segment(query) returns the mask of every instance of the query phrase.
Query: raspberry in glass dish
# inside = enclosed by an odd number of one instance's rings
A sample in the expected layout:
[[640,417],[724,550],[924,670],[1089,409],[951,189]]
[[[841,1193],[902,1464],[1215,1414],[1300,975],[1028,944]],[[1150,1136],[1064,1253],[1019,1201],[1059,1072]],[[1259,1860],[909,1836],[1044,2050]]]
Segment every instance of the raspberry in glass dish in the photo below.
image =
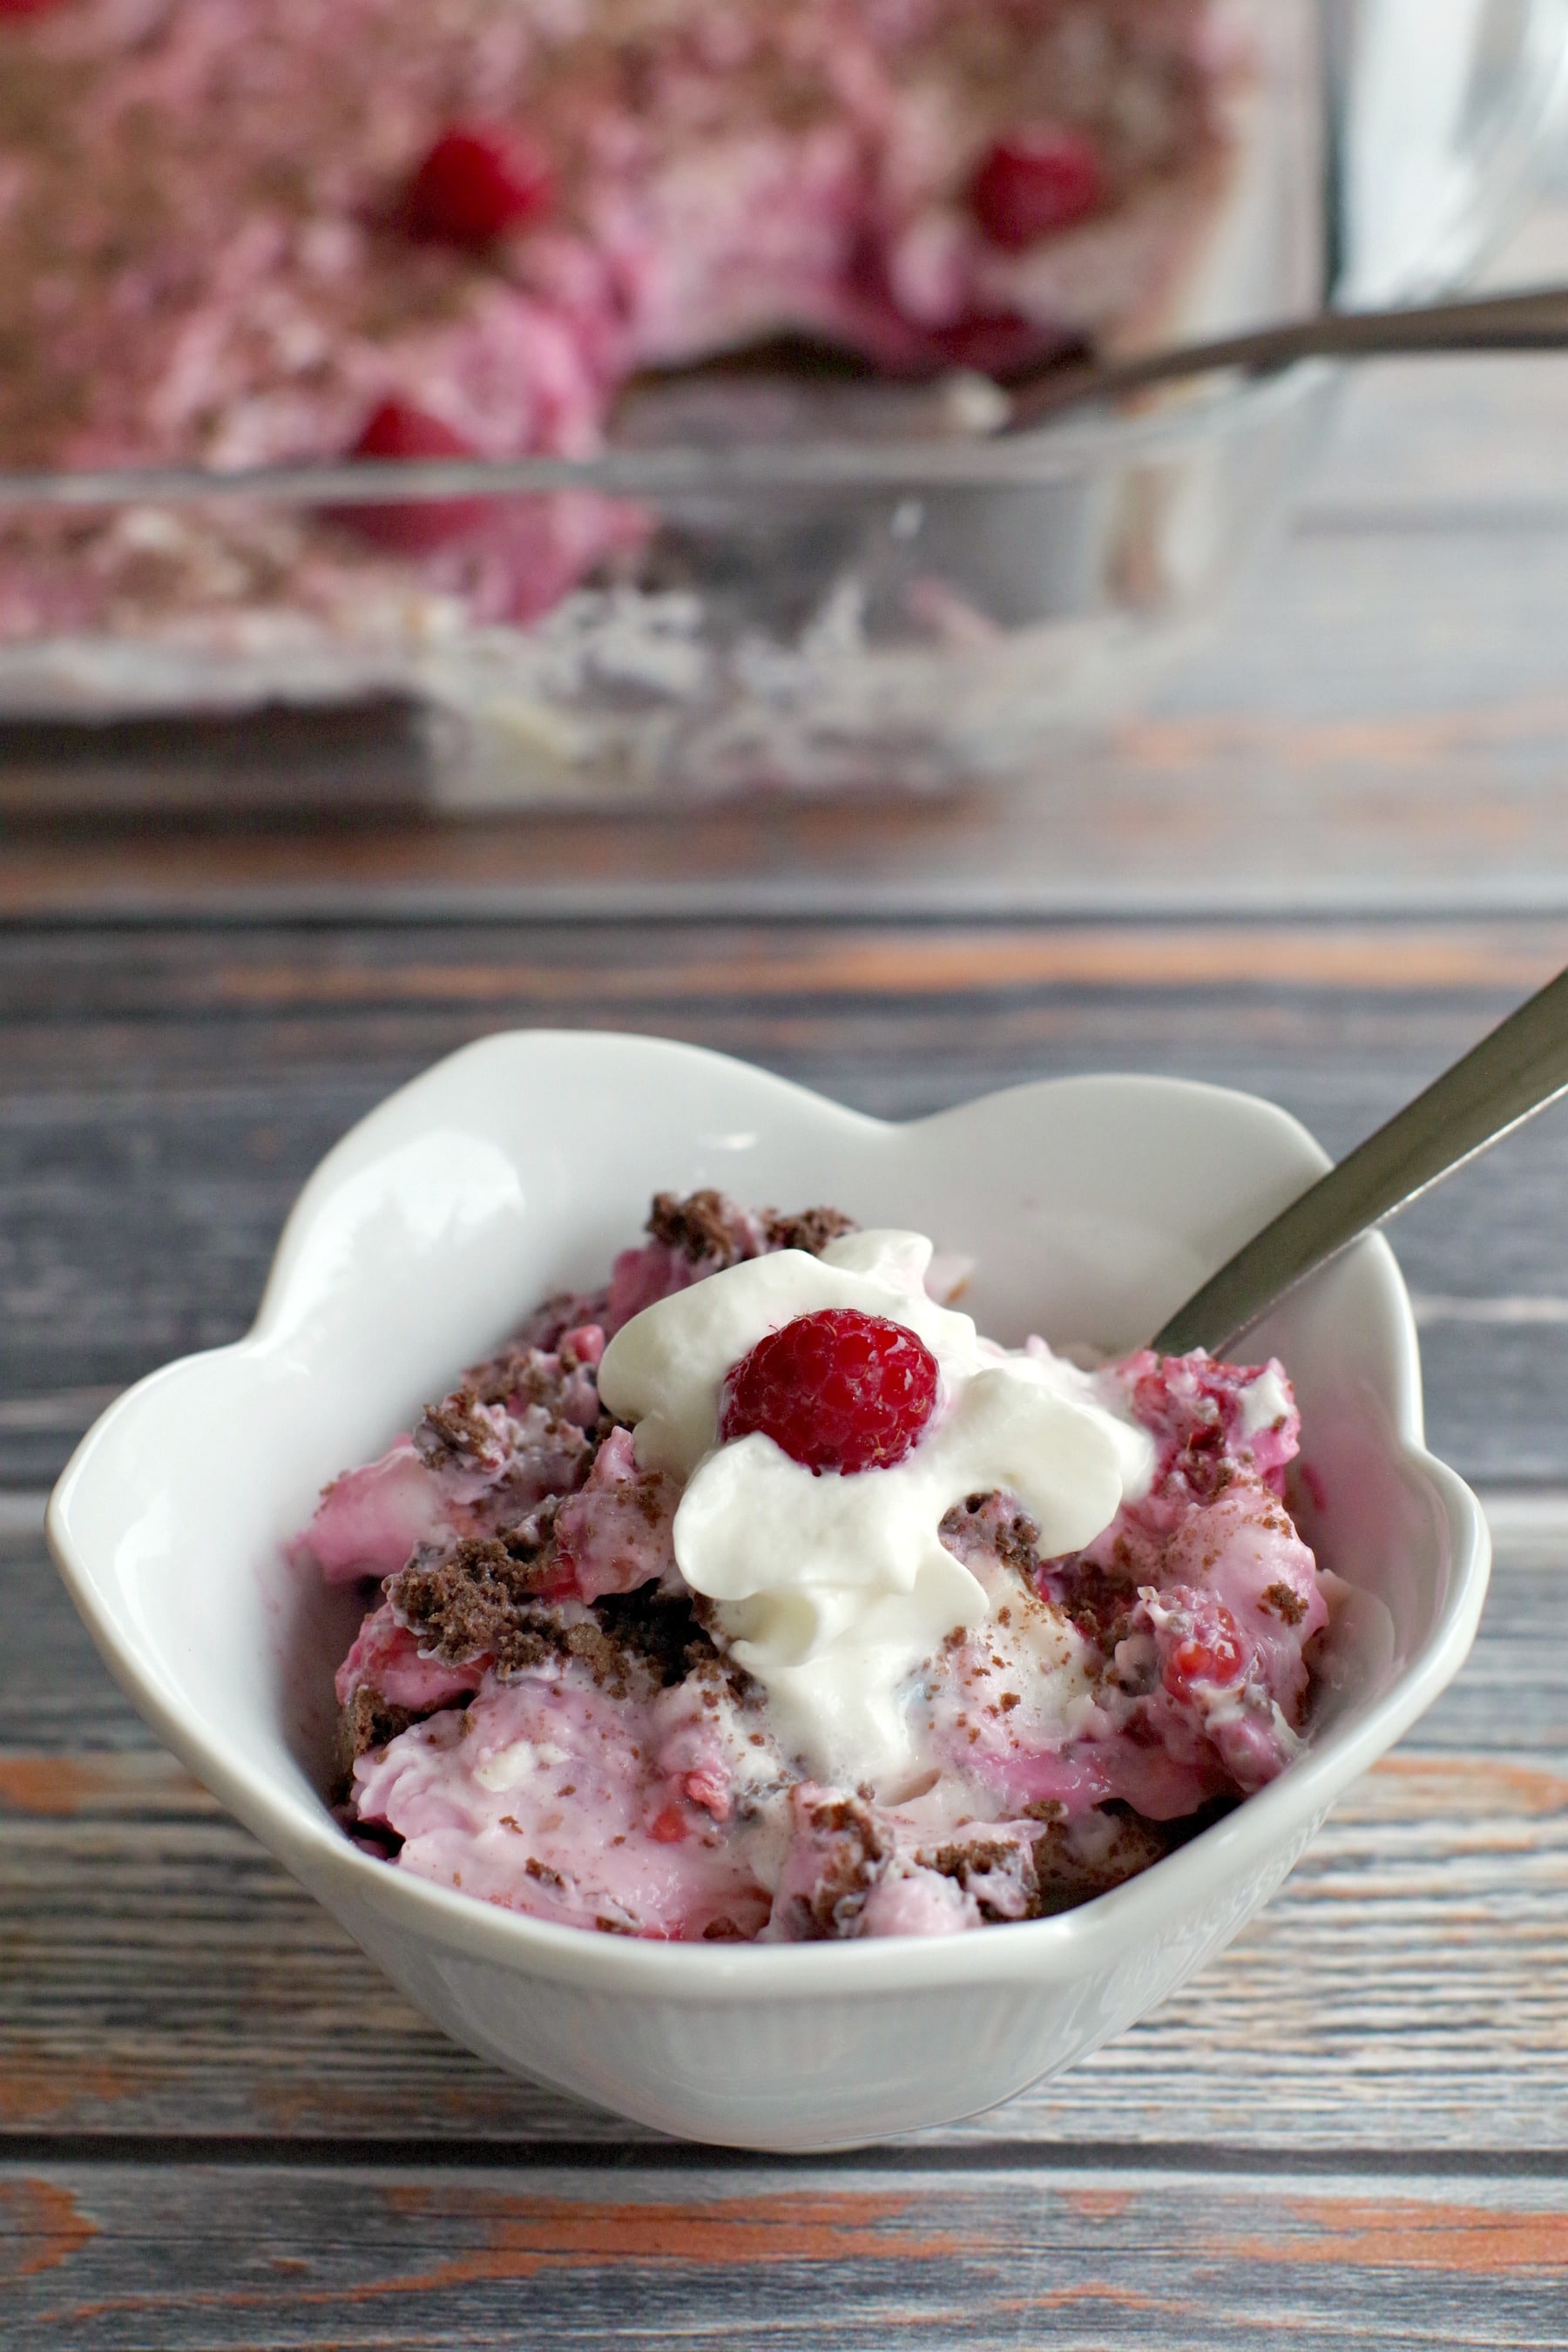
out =
[[552,1297],[377,1460],[334,1481],[292,1549],[306,1571],[362,1588],[363,1622],[336,1675],[343,1733],[340,1815],[349,1833],[397,1867],[542,1920],[664,1940],[791,1941],[948,1932],[1047,1916],[1121,1884],[1279,1774],[1308,1733],[1316,1649],[1329,1621],[1328,1587],[1285,1502],[1300,1423],[1283,1368],[1140,1354],[1085,1371],[1032,1339],[1016,1350],[988,1342],[951,1299],[955,1271],[919,1234],[858,1230],[837,1211],[753,1212],[708,1192],[655,1200],[645,1241],[621,1253],[601,1291]]
[[[6,232],[0,256],[0,467],[19,471],[161,466],[235,469],[369,455],[593,456],[628,380],[786,335],[824,339],[889,375],[923,377],[958,366],[1010,373],[1087,344],[1122,351],[1161,338],[1226,205],[1239,60],[1219,0],[792,0],[784,6],[697,0],[456,0],[436,11],[393,0],[236,0],[216,39],[209,0],[0,0],[0,170]],[[537,502],[491,500],[461,528],[416,529],[407,509],[191,510],[175,531],[135,518],[37,522],[0,568],[0,640],[106,625],[134,633],[200,614],[310,615],[351,640],[369,638],[418,582],[429,624],[531,622],[599,568],[632,561],[649,526],[621,501],[568,493]],[[389,408],[427,422],[396,448],[375,425]]]

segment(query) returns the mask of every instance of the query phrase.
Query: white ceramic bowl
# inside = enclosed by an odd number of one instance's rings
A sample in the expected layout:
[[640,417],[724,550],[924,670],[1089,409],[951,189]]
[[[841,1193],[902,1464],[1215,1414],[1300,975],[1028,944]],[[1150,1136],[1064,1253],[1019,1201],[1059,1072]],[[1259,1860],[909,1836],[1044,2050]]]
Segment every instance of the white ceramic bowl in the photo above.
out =
[[405,1874],[351,1845],[326,1808],[333,1665],[349,1640],[356,1604],[291,1572],[281,1550],[331,1475],[370,1455],[551,1287],[597,1281],[658,1190],[717,1184],[754,1203],[836,1202],[864,1221],[920,1227],[979,1260],[968,1302],[994,1337],[1136,1345],[1232,1247],[1327,1164],[1300,1126],[1265,1101],[1193,1084],[1119,1076],[1030,1085],[903,1128],[874,1121],[726,1058],[646,1038],[522,1032],[481,1041],[403,1089],[352,1131],[310,1180],[288,1225],[256,1328],[243,1342],[172,1364],[123,1395],[83,1441],[52,1498],[48,1532],[60,1570],[111,1671],[162,1738],[437,2023],[495,2062],[679,2135],[784,2151],[860,2140],[973,2114],[1082,2056],[1149,2010],[1226,1942],[1279,1884],[1341,1791],[1402,1734],[1454,1675],[1470,1644],[1488,1579],[1489,1536],[1476,1498],[1424,1449],[1416,1341],[1406,1294],[1387,1244],[1370,1238],[1297,1296],[1259,1335],[1294,1373],[1320,1503],[1304,1515],[1323,1562],[1383,1605],[1352,1612],[1342,1673],[1306,1753],[1275,1783],[1143,1876],[1064,1916],[948,1938],[763,1948],[641,1944],[521,1918]]

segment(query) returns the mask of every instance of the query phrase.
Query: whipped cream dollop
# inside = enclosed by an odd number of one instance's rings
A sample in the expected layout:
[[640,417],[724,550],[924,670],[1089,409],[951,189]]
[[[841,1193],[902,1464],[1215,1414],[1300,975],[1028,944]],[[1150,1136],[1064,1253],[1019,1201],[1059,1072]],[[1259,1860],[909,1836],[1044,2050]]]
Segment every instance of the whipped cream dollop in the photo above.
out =
[[[939,1539],[944,1513],[972,1493],[1005,1490],[1035,1518],[1047,1557],[1079,1550],[1106,1528],[1124,1499],[1146,1492],[1155,1458],[1149,1434],[1099,1399],[1092,1378],[1038,1348],[1010,1353],[980,1338],[972,1318],[932,1299],[924,1286],[933,1244],[917,1233],[874,1231],[842,1235],[816,1256],[792,1249],[742,1262],[646,1308],[611,1340],[599,1369],[600,1395],[612,1412],[634,1424],[637,1464],[684,1483],[672,1529],[676,1559],[689,1587],[715,1603],[716,1629],[734,1659],[764,1686],[778,1737],[820,1777],[894,1795],[923,1765],[906,1696],[910,1678],[951,1633],[984,1621],[990,1606],[983,1585]],[[765,1336],[804,1314],[847,1307],[910,1328],[937,1359],[941,1381],[937,1410],[918,1442],[900,1464],[850,1474],[813,1473],[761,1433],[719,1442],[720,1395],[726,1374]]]

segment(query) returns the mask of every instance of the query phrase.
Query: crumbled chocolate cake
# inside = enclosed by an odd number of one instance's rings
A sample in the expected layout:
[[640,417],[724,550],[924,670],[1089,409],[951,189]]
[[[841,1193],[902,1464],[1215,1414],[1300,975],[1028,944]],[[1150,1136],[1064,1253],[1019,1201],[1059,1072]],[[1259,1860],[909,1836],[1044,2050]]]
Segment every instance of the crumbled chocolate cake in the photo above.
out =
[[839,1797],[807,1807],[806,1821],[822,1859],[818,1876],[809,1894],[794,1898],[802,1915],[801,1932],[804,1939],[832,1939],[848,1933],[887,1864],[890,1851],[871,1807],[858,1797]]
[[645,1228],[652,1239],[691,1262],[716,1269],[727,1266],[752,1254],[747,1220],[722,1193],[711,1189],[701,1189],[683,1198],[664,1192],[655,1196]]
[[979,1550],[995,1558],[1033,1588],[1041,1564],[1038,1549],[1039,1529],[1034,1521],[1016,1505],[998,1493],[971,1495],[946,1513],[938,1528],[942,1544],[965,1562]]
[[445,1551],[436,1545],[421,1546],[406,1568],[389,1580],[386,1592],[399,1619],[416,1638],[423,1653],[455,1667],[489,1657],[502,1673],[537,1663],[545,1653],[539,1648],[533,1622],[536,1605],[552,1570],[552,1549],[547,1537],[536,1543],[524,1538],[514,1550],[507,1542],[494,1538],[461,1539]]
[[1072,1822],[1061,1819],[1046,1823],[1034,1844],[1032,1857],[1039,1911],[1029,1916],[1041,1916],[1072,1906],[1139,1874],[1163,1856],[1169,1843],[1157,1830],[1131,1811],[1112,1805],[1101,1809],[1100,1814]]
[[[548,1391],[559,1388],[559,1380],[552,1383],[542,1370],[543,1349],[514,1343],[469,1370],[457,1397],[466,1396],[487,1405],[506,1404],[516,1395],[531,1401],[548,1404],[554,1401]],[[426,1413],[427,1422],[435,1419],[434,1408]]]
[[1260,1596],[1259,1605],[1279,1617],[1288,1625],[1294,1626],[1301,1622],[1307,1612],[1307,1604],[1290,1586],[1281,1581],[1276,1581],[1266,1588]]
[[[481,1400],[473,1388],[463,1385],[438,1402],[426,1407],[414,1435],[414,1444],[422,1460],[432,1468],[498,1468],[503,1457],[495,1428],[478,1409]],[[486,1398],[485,1402],[502,1402],[502,1398]]]
[[624,1654],[645,1660],[667,1687],[697,1673],[723,1671],[740,1685],[747,1681],[739,1669],[723,1667],[717,1646],[696,1615],[691,1594],[666,1592],[657,1585],[646,1585],[629,1592],[604,1596],[591,1605],[606,1635]]
[[416,1711],[393,1705],[370,1688],[362,1685],[340,1711],[338,1728],[338,1794],[346,1795],[352,1786],[352,1769],[357,1758],[384,1746],[419,1718]]
[[1059,1604],[1078,1631],[1110,1655],[1130,1629],[1131,1614],[1137,1600],[1136,1588],[1108,1574],[1093,1562],[1076,1559],[1059,1570],[1055,1580],[1062,1587]]
[[934,1849],[921,1849],[917,1858],[921,1865],[955,1882],[978,1906],[982,1917],[991,1923],[1043,1916],[1039,1880],[1032,1847],[1014,1838],[988,1837],[981,1833],[968,1841],[953,1840]]
[[739,1686],[746,1681],[737,1669],[724,1667],[687,1593],[665,1593],[657,1584],[600,1598],[581,1616],[553,1606],[542,1595],[555,1569],[548,1536],[531,1556],[493,1538],[464,1539],[445,1551],[426,1545],[386,1589],[398,1618],[417,1639],[422,1654],[454,1666],[485,1663],[503,1680],[543,1664],[552,1655],[575,1657],[613,1696],[645,1682],[666,1687],[697,1673],[723,1673]]
[[763,1211],[762,1222],[767,1246],[772,1250],[795,1249],[818,1256],[828,1244],[847,1234],[858,1230],[856,1221],[837,1209],[818,1205],[794,1215],[786,1215],[773,1210]]

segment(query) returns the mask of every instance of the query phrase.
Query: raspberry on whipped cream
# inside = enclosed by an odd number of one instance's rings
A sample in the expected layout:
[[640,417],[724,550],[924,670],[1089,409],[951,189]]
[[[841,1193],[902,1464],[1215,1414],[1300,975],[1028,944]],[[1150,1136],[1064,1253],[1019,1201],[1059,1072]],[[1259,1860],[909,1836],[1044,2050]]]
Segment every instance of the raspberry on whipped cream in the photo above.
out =
[[1046,1916],[1120,1883],[1284,1769],[1307,1729],[1314,1642],[1329,1622],[1324,1584],[1283,1500],[1300,1424],[1283,1369],[1140,1354],[1089,1373],[1032,1339],[1016,1351],[995,1346],[948,1299],[924,1236],[858,1230],[837,1211],[753,1212],[706,1192],[656,1200],[644,1244],[623,1252],[601,1292],[554,1297],[380,1458],[330,1486],[294,1554],[332,1580],[363,1582],[366,1614],[336,1678],[344,1731],[344,1824],[395,1866],[557,1924],[670,1940],[792,1940],[944,1932]]

